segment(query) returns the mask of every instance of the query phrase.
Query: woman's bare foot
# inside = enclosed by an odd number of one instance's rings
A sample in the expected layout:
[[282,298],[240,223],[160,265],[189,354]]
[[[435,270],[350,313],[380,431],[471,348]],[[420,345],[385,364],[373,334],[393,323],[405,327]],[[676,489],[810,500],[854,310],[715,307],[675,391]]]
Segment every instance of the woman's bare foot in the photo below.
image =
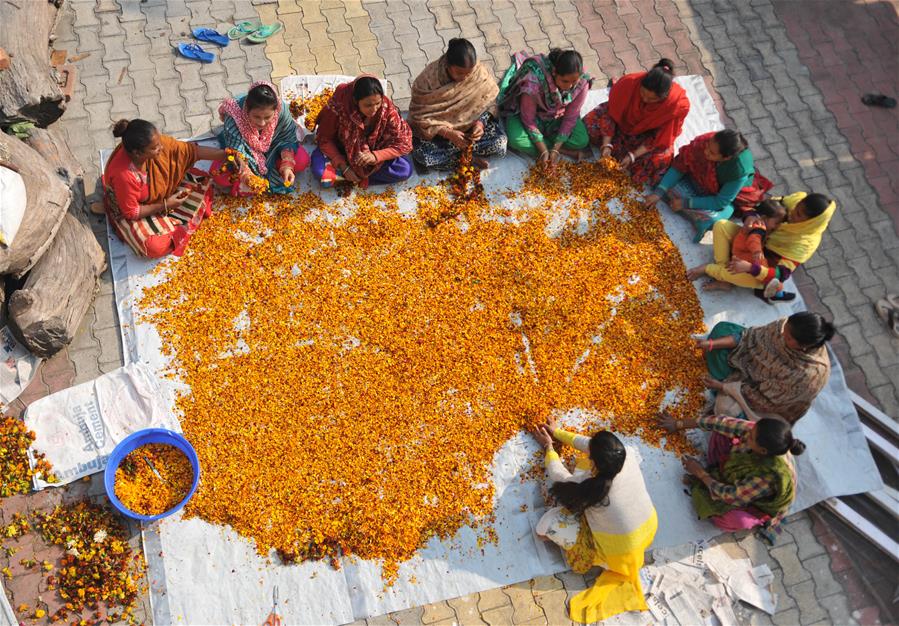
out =
[[694,281],[705,275],[706,264],[696,266],[687,270],[687,277],[689,281]]
[[726,282],[717,280],[713,280],[706,283],[702,286],[703,291],[711,292],[714,291],[720,291],[724,292],[729,291],[733,288],[733,284]]

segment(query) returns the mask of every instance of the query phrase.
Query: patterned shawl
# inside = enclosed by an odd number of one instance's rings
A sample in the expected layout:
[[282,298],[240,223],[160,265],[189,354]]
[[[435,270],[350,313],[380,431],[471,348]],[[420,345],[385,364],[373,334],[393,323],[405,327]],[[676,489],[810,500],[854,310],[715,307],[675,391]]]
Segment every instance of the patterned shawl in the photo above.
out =
[[[231,98],[224,100],[219,107],[220,120],[228,126],[228,119],[232,120],[242,138],[251,159],[255,161],[259,175],[265,175],[267,171],[266,156],[272,145],[276,133],[282,140],[288,130],[295,133],[293,126],[286,127],[284,118],[285,108],[279,98],[277,105],[276,114],[262,130],[257,129],[250,121],[243,107],[246,95],[237,100]],[[277,92],[272,84],[266,81],[258,81],[251,84],[250,89],[262,85],[268,86],[276,95]],[[227,146],[238,149],[242,146]],[[291,119],[287,113],[287,120]],[[282,142],[278,141],[276,146]]]
[[640,90],[642,81],[648,72],[639,72],[626,75],[614,82],[609,93],[609,114],[623,132],[628,135],[638,135],[654,130],[658,131],[652,141],[652,145],[658,148],[673,148],[676,139],[680,132],[690,109],[690,104],[685,90],[674,82],[667,97],[661,101],[647,104],[642,99]]
[[397,108],[385,94],[382,98],[381,106],[366,123],[353,97],[355,81],[365,77],[375,78],[369,74],[362,74],[352,82],[338,85],[323,111],[336,117],[337,136],[346,154],[347,160],[363,177],[367,177],[382,166],[382,162],[360,168],[355,165],[356,156],[363,151],[381,149],[391,147],[402,149],[407,153],[412,150],[412,134],[410,126],[401,116]]
[[528,57],[526,52],[521,51],[514,54],[512,58],[513,62],[503,79],[498,101],[501,110],[508,116],[519,112],[521,95],[526,94],[534,98],[537,105],[537,117],[544,120],[552,120],[563,116],[568,105],[582,92],[591,88],[593,79],[584,72],[571,90],[562,91],[556,86],[552,77],[552,65],[545,55],[539,54]]
[[442,127],[465,132],[486,110],[494,108],[493,103],[498,93],[498,86],[492,74],[482,63],[478,62],[472,71],[461,82],[452,81],[447,71],[445,55],[426,67],[412,84],[411,102],[409,108],[408,121],[415,134],[425,140],[431,140]]
[[830,373],[830,362],[825,345],[809,351],[791,349],[786,345],[782,333],[786,317],[763,326],[746,329],[736,348],[731,351],[728,357],[728,364],[735,370],[726,381],[741,381],[741,392],[751,408],[761,413],[778,415],[793,424],[805,414],[818,394],[826,384]]
[[[732,485],[756,477],[764,477],[775,492],[753,501],[752,505],[776,521],[786,513],[795,498],[796,490],[794,475],[786,455],[768,457],[746,452],[732,452],[722,468],[715,468],[709,472],[715,478]],[[697,514],[702,520],[715,515],[721,515],[742,506],[734,506],[712,498],[707,487],[698,481],[691,486],[691,494]]]
[[672,164],[676,169],[689,175],[702,195],[716,195],[724,184],[730,181],[738,180],[750,173],[755,172],[752,183],[742,188],[733,202],[737,208],[753,207],[763,199],[765,194],[773,185],[770,181],[761,175],[754,166],[754,161],[751,151],[747,148],[731,159],[721,162],[711,162],[705,156],[705,147],[714,139],[715,131],[698,136],[680,149]]

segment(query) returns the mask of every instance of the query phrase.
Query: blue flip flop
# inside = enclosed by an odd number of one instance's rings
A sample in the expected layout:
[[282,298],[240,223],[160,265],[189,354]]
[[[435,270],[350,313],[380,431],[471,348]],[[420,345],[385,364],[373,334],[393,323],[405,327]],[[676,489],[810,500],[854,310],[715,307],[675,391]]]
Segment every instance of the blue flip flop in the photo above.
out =
[[225,36],[213,29],[207,28],[194,28],[192,31],[193,37],[199,40],[217,44],[222,47],[227,46],[230,40]]
[[215,55],[204,50],[197,44],[190,43],[191,44],[183,43],[178,45],[178,50],[182,56],[193,60],[197,60],[206,63],[210,63],[215,60]]

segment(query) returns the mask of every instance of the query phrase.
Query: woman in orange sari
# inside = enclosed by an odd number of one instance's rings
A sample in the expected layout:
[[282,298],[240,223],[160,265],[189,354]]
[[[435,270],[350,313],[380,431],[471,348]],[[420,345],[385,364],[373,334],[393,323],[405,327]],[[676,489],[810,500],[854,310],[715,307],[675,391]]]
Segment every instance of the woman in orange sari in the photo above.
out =
[[224,150],[183,142],[159,133],[153,124],[141,119],[119,120],[114,126],[113,135],[122,140],[110,157],[103,172],[104,205],[108,218],[121,239],[139,255],[148,258],[159,258],[171,253],[182,254],[192,233],[197,229],[202,219],[210,213],[210,179],[207,172],[191,169],[197,160],[225,159]]
[[627,74],[612,84],[607,102],[601,104],[584,117],[591,143],[600,147],[602,157],[613,157],[629,172],[635,183],[656,186],[674,158],[674,144],[681,131],[690,108],[690,104],[685,90],[673,82],[673,61],[663,58],[647,72]]

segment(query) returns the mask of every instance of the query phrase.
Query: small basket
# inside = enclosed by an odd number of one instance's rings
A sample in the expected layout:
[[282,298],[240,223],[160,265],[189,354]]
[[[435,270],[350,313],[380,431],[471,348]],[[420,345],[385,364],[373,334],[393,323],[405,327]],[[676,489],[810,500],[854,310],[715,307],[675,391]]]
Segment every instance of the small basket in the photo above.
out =
[[[134,432],[123,440],[115,447],[108,460],[104,475],[104,486],[108,497],[113,507],[123,515],[136,520],[148,522],[157,520],[168,516],[178,511],[190,500],[197,488],[200,475],[200,465],[196,452],[190,443],[181,435],[171,430],[159,428],[151,428]],[[148,516],[137,513],[127,508],[115,495],[115,477],[116,471],[123,460],[128,454],[138,448],[148,444],[165,444],[173,446],[182,452],[188,459],[191,465],[193,474],[192,484],[185,498],[172,508],[158,515]]]

